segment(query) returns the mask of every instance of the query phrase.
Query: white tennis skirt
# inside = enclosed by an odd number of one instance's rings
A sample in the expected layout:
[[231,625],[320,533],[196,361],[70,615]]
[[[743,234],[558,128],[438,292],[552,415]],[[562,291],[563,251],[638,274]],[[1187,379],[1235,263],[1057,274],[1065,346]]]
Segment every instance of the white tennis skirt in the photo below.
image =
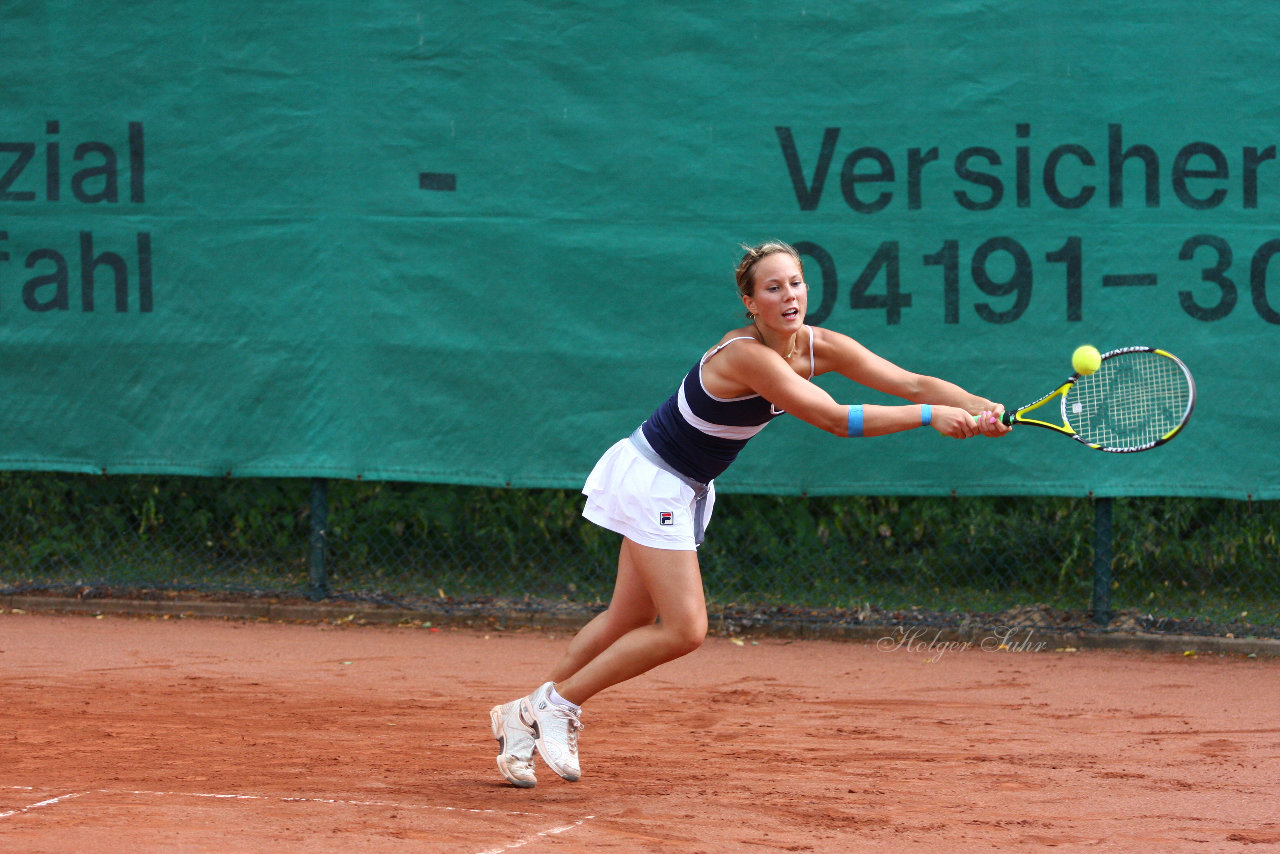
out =
[[[611,447],[601,458],[590,473],[582,490],[587,500],[582,515],[589,521],[620,534],[642,545],[666,550],[696,550],[695,509],[697,494],[693,488],[675,475],[657,466],[642,455],[627,437]],[[710,484],[702,513],[703,529],[710,519],[715,499],[714,485]]]

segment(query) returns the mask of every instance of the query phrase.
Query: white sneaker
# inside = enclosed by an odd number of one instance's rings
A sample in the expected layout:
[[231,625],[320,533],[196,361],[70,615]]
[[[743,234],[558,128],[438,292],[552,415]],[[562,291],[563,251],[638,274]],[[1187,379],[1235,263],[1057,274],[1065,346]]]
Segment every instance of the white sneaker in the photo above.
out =
[[492,732],[499,745],[499,752],[496,760],[498,769],[506,779],[516,787],[529,788],[536,786],[536,777],[533,766],[533,753],[535,748],[533,731],[521,721],[520,709],[521,701],[517,700],[493,707],[490,713]]
[[549,695],[554,683],[547,682],[530,695],[520,701],[520,719],[525,726],[532,730],[538,752],[549,767],[566,780],[577,781],[581,775],[578,758],[578,733],[583,727],[578,711],[550,702]]

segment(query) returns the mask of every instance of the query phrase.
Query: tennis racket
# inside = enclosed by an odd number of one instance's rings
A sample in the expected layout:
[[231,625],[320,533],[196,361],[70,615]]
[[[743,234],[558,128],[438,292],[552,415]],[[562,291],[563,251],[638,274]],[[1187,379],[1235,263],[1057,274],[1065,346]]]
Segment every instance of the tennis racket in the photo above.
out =
[[[1064,434],[1095,450],[1123,453],[1148,450],[1167,442],[1180,432],[1191,416],[1196,398],[1195,382],[1187,366],[1175,356],[1161,349],[1149,347],[1125,347],[1102,354],[1100,368],[1091,374],[1074,374],[1050,394],[1003,417],[1005,425],[1027,424],[1045,428]],[[1060,425],[1039,419],[1031,414],[1055,398],[1059,399]]]

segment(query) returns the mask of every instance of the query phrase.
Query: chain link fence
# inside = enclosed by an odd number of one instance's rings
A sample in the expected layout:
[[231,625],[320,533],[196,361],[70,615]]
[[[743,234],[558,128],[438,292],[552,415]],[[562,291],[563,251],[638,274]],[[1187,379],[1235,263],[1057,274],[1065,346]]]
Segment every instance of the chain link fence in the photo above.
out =
[[[710,609],[727,630],[807,624],[1045,627],[1280,637],[1280,503],[1209,499],[1135,498],[781,497],[721,493],[700,557]],[[0,593],[141,597],[180,592],[223,597],[279,597],[392,605],[429,613],[583,612],[599,610],[607,602],[616,566],[618,537],[580,519],[581,497],[575,490],[518,490],[422,484],[284,479],[258,480],[80,475],[0,472]]]

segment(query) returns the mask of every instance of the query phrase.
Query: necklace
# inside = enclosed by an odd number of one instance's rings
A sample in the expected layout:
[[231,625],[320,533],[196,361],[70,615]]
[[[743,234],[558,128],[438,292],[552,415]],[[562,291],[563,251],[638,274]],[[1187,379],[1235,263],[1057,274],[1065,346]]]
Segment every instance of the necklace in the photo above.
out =
[[[793,338],[789,352],[782,357],[789,361],[795,356],[798,351],[799,334],[797,333]],[[760,338],[761,343],[765,344],[764,334],[760,331],[755,319],[753,317],[752,324]]]

